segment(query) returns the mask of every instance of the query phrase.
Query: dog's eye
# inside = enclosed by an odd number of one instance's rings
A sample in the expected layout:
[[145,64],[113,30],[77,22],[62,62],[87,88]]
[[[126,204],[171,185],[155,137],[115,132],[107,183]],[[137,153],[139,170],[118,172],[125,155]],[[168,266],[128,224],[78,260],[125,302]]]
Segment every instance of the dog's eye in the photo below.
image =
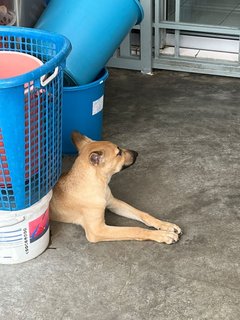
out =
[[122,155],[122,151],[118,146],[119,153],[118,151],[117,156],[121,156]]

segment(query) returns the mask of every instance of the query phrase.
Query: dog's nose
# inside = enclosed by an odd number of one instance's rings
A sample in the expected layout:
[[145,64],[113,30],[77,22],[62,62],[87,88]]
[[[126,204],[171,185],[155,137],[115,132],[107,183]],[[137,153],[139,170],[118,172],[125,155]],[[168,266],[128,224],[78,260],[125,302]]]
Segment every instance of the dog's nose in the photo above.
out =
[[[125,169],[133,165],[135,162],[137,158],[138,154],[136,151],[132,150],[128,150],[130,149],[126,150],[126,151],[128,154],[129,155],[130,155],[130,159],[127,160],[127,164],[126,162],[122,167],[121,170]],[[129,156],[127,157],[129,158]]]
[[133,150],[129,150],[130,153],[133,159],[133,163],[135,163],[136,160],[138,155],[138,152],[137,152]]
[[137,158],[138,154],[139,153],[133,150],[131,150],[131,152],[134,158]]

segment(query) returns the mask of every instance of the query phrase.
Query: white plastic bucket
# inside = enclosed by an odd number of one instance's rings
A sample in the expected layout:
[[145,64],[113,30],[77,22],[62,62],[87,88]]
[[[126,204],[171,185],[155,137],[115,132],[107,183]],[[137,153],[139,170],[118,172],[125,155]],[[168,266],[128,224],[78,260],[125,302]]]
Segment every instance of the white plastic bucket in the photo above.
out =
[[33,205],[25,209],[16,211],[0,211],[0,264],[10,264],[19,263],[33,259],[39,255],[47,248],[49,241],[49,205],[52,195],[52,191],[51,191],[39,201]]

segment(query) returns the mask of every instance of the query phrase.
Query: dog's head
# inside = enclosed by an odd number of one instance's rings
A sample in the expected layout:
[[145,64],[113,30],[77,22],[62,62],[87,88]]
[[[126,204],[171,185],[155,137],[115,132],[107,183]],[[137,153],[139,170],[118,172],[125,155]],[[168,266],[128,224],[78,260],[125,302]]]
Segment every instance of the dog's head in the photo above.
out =
[[78,157],[87,165],[92,166],[106,174],[111,176],[116,173],[134,164],[138,155],[136,151],[131,150],[123,149],[116,145],[108,141],[95,141],[83,135],[76,131],[72,132],[72,140],[76,147],[79,153]]

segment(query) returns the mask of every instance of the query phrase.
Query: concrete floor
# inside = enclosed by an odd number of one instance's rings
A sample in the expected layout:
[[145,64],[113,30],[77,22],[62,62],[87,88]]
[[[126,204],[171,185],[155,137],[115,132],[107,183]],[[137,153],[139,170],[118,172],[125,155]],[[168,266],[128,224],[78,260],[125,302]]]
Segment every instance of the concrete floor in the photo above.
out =
[[[114,195],[158,217],[179,224],[184,233],[179,243],[170,246],[151,242],[114,242],[91,244],[86,241],[83,230],[79,226],[52,223],[52,242],[50,248],[36,259],[19,265],[0,265],[0,318],[8,320],[49,320],[96,320],[236,320],[240,319],[240,257],[239,253],[240,205],[240,184],[239,180],[240,164],[240,139],[239,79],[235,79],[193,74],[159,71],[153,76],[147,76],[137,72],[111,69],[106,85],[104,113],[104,138],[111,140],[122,146],[137,150],[140,155],[134,166],[113,177],[111,184]],[[136,226],[142,224],[107,213],[107,224]],[[65,170],[71,164],[72,157],[64,157]]]

